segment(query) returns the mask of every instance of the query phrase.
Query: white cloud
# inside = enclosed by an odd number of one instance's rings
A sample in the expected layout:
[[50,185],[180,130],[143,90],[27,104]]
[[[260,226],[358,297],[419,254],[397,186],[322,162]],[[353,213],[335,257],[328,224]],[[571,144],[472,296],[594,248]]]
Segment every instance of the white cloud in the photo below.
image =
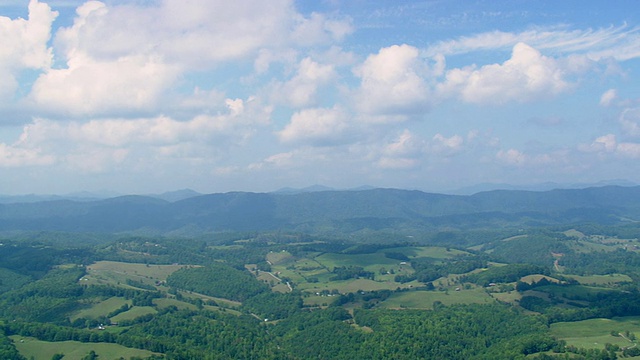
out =
[[519,43],[514,46],[511,58],[502,64],[485,65],[478,69],[471,67],[449,70],[446,75],[446,81],[439,86],[441,93],[450,95],[459,94],[464,101],[475,103],[490,103],[499,104],[511,101],[528,101],[533,99],[557,94],[567,90],[570,86],[563,78],[564,72],[557,64],[555,60],[541,55],[539,51],[523,43]]
[[[448,138],[445,137],[439,133],[434,135],[432,140],[431,149],[432,152],[443,155],[452,155],[457,153],[461,151],[463,147],[464,143],[464,138],[458,135],[454,135]],[[476,136],[470,133],[471,137],[475,137]]]
[[640,158],[640,144],[636,143],[620,143],[617,147],[617,152],[622,155],[626,157],[634,158]]
[[333,66],[320,64],[307,57],[301,61],[298,67],[296,75],[286,83],[277,85],[270,91],[275,99],[280,102],[295,108],[312,106],[317,103],[316,97],[317,97],[318,88],[328,83],[336,77],[336,73]]
[[623,110],[619,118],[619,121],[625,134],[634,137],[640,137],[640,108],[628,108]]
[[113,62],[98,62],[92,59],[76,55],[66,69],[53,69],[40,76],[34,84],[30,98],[33,102],[43,110],[69,116],[77,116],[120,113],[149,110],[157,106],[161,96],[168,86],[174,82],[179,73],[178,69],[166,64],[157,58],[142,56],[123,57]]
[[424,152],[425,146],[424,142],[414,135],[409,130],[405,129],[399,136],[389,143],[384,146],[377,164],[380,168],[389,169],[410,169],[419,165]]
[[423,74],[427,71],[426,65],[420,61],[418,49],[408,45],[396,45],[379,50],[378,54],[370,55],[362,65],[354,71],[361,80],[361,85],[354,95],[357,108],[367,114],[375,116],[371,119],[378,119],[375,115],[405,115],[425,110],[431,105],[429,89],[423,78]]
[[51,33],[51,27],[58,14],[47,5],[36,0],[31,0],[28,5],[29,19],[18,18],[14,20],[7,17],[0,17],[0,99],[12,97],[18,86],[16,77],[22,69],[46,69],[52,64],[52,50],[47,46]]
[[[301,40],[297,38],[301,33],[310,45],[339,40],[351,31],[349,19],[334,19],[318,13],[306,18],[296,12],[291,0],[258,1],[246,0],[233,2],[221,1],[167,0],[149,5],[110,5],[97,1],[89,1],[78,7],[73,25],[57,31],[54,42],[56,53],[64,63],[42,74],[33,86],[30,98],[44,113],[59,116],[119,116],[123,114],[146,114],[162,105],[186,74],[196,71],[211,71],[223,63],[240,59],[249,61],[254,56],[256,71],[265,72],[272,61],[291,59],[295,53],[287,49]],[[298,78],[289,85],[292,101],[300,106],[312,103],[318,83],[324,82],[312,70],[331,72],[330,65],[308,64],[303,61]]]
[[611,105],[612,101],[616,99],[617,97],[617,93],[616,89],[610,89],[603,93],[600,99],[600,105],[606,107]]
[[510,149],[505,151],[501,150],[496,154],[496,158],[500,161],[505,163],[511,165],[521,166],[525,164],[526,160],[526,155],[523,153],[515,149]]
[[19,146],[10,146],[0,143],[0,167],[17,167],[49,165],[55,163],[55,157],[51,155],[42,154],[41,150],[37,148],[27,148]]
[[280,141],[287,143],[300,143],[321,146],[338,144],[346,141],[346,131],[348,128],[348,114],[340,108],[336,107],[331,109],[321,108],[307,109],[299,111],[292,115],[290,123],[281,131],[277,133]]
[[18,167],[20,160],[25,164],[50,165],[55,158],[56,163],[86,171],[105,171],[116,165],[128,160],[134,163],[151,161],[161,163],[172,158],[189,160],[208,159],[241,144],[253,135],[254,129],[264,126],[269,122],[270,108],[262,106],[258,102],[236,99],[226,99],[227,112],[214,116],[202,115],[196,116],[186,121],[180,121],[164,116],[148,118],[91,120],[87,122],[75,121],[62,122],[45,119],[37,119],[32,123],[25,126],[19,140],[10,147],[2,143],[4,161],[0,160],[0,164],[8,163]]
[[607,154],[611,154],[625,158],[640,158],[640,144],[631,142],[619,142],[614,134],[607,134],[597,138],[590,144],[583,144],[579,146],[577,150],[588,153],[593,153],[599,156],[603,159],[605,159]]
[[326,15],[313,12],[309,18],[305,18],[301,16],[296,17],[297,23],[294,30],[291,35],[293,41],[298,44],[308,46],[320,43],[327,43],[335,41],[341,41],[346,36],[353,32],[353,27],[349,18],[335,19],[326,18]]
[[622,61],[640,57],[640,28],[636,27],[631,28],[626,25],[595,29],[572,30],[565,26],[544,28],[537,27],[523,32],[517,33],[498,31],[487,32],[438,43],[424,50],[424,56],[429,57],[437,55],[452,55],[499,49],[508,49],[519,43],[526,43],[538,49],[548,50],[558,53],[581,54],[590,59],[596,61],[611,58]]

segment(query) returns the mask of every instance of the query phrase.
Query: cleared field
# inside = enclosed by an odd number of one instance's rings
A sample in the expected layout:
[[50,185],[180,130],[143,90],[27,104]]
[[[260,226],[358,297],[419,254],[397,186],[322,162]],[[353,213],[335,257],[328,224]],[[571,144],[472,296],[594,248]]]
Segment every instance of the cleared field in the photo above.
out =
[[149,314],[154,314],[158,311],[152,307],[148,306],[134,306],[129,310],[125,312],[119,314],[111,318],[111,321],[115,323],[125,320],[132,320],[138,317]]
[[195,305],[181,301],[171,298],[161,298],[159,299],[154,299],[153,302],[157,307],[159,309],[164,309],[171,306],[175,306],[179,309],[181,309],[196,310],[197,308]]
[[64,354],[64,360],[80,360],[88,354],[92,349],[99,357],[97,358],[107,360],[124,358],[128,359],[135,356],[144,358],[150,356],[155,353],[144,350],[129,348],[117,344],[99,343],[83,343],[74,341],[52,342],[41,341],[34,338],[18,336],[10,336],[14,342],[17,349],[23,356],[37,360],[50,360],[55,354],[59,353]]
[[448,251],[446,247],[437,247],[426,246],[422,247],[402,247],[380,250],[379,253],[392,252],[402,253],[403,254],[410,258],[424,258],[422,257],[437,259],[445,259],[460,255],[468,254],[467,252],[455,249],[448,249]]
[[319,256],[314,259],[324,267],[332,271],[335,267],[348,266],[359,266],[363,268],[367,271],[377,272],[380,267],[390,267],[397,266],[401,261],[393,259],[387,258],[384,253],[362,254],[343,254],[327,253]]
[[528,275],[521,278],[520,281],[530,284],[534,282],[538,282],[542,279],[544,278],[550,282],[551,283],[559,283],[561,282],[557,279],[547,276],[539,274],[536,274],[532,275]]
[[552,335],[566,341],[568,345],[573,345],[577,347],[592,348],[603,348],[606,343],[616,344],[622,347],[632,346],[634,343],[621,336],[613,336],[612,332],[624,335],[627,331],[630,333],[640,334],[640,317],[623,317],[611,319],[592,319],[574,322],[564,322],[552,324],[550,328]]
[[266,259],[271,265],[276,265],[285,263],[293,261],[295,259],[292,254],[286,251],[282,251],[280,252],[271,252],[267,254]]
[[465,290],[444,292],[440,291],[410,291],[398,293],[394,293],[390,298],[378,305],[379,307],[395,309],[405,308],[428,309],[432,309],[434,301],[440,301],[445,305],[478,303],[482,304],[487,303],[491,303],[495,301],[481,288]]
[[360,290],[364,291],[383,290],[394,290],[398,288],[407,288],[413,286],[417,286],[418,284],[414,282],[411,283],[401,284],[394,282],[382,282],[365,279],[350,279],[352,280],[335,281],[324,283],[305,284],[305,286],[300,288],[311,293],[320,292],[324,290],[337,290],[341,293],[346,293],[355,292]]
[[569,237],[572,237],[580,239],[585,237],[586,235],[583,233],[575,229],[572,229],[565,231],[564,234]]
[[116,310],[120,308],[125,304],[131,305],[131,300],[127,300],[122,297],[112,297],[102,301],[93,304],[89,307],[81,310],[74,314],[70,319],[72,321],[78,318],[94,319],[99,317],[108,315],[111,312]]
[[581,284],[586,285],[605,286],[609,285],[613,285],[621,283],[632,282],[632,279],[628,275],[622,274],[611,274],[609,275],[593,275],[589,276],[569,275],[565,275],[566,277],[575,279]]
[[579,285],[562,286],[560,285],[547,285],[535,288],[539,292],[543,292],[549,294],[554,294],[554,296],[569,299],[587,299],[594,296],[598,294],[614,291],[614,290],[604,288],[600,287],[595,287]]
[[109,261],[100,261],[87,266],[87,275],[79,280],[84,284],[111,284],[125,287],[129,287],[126,283],[127,279],[138,281],[148,285],[155,286],[156,283],[165,281],[170,274],[186,266],[187,265],[150,265],[138,263],[129,263]]

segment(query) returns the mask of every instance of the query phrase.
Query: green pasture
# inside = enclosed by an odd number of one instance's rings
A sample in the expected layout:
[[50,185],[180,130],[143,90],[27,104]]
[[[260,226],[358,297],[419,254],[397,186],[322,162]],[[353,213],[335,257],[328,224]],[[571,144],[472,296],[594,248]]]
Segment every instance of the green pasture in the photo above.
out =
[[580,285],[571,285],[567,286],[555,285],[547,285],[535,288],[539,292],[543,292],[549,294],[553,294],[557,297],[565,298],[570,300],[583,299],[587,299],[601,293],[613,291],[613,290],[600,287],[596,287]]
[[175,306],[179,309],[196,310],[197,308],[195,305],[182,301],[172,298],[161,298],[157,299],[153,299],[153,302],[156,307],[161,310],[167,308],[171,306]]
[[324,290],[330,291],[335,289],[344,294],[345,293],[356,292],[360,290],[364,291],[383,290],[394,290],[398,288],[407,288],[411,286],[418,286],[419,284],[415,282],[403,284],[392,282],[388,282],[376,281],[368,279],[352,279],[348,280],[333,281],[326,283],[307,283],[299,288],[310,293],[322,292]]
[[110,261],[100,261],[87,266],[87,275],[80,279],[83,284],[107,284],[125,287],[130,287],[126,283],[127,279],[138,281],[148,285],[155,286],[156,282],[164,282],[170,274],[186,266],[184,265],[155,265],[136,263],[129,263]]
[[583,285],[605,286],[609,286],[622,283],[632,282],[632,279],[628,275],[622,274],[610,274],[608,275],[592,275],[588,276],[570,275],[564,275],[568,278],[574,279]]
[[71,322],[72,321],[79,318],[95,319],[101,316],[105,316],[114,311],[120,308],[125,304],[131,305],[131,300],[127,300],[122,297],[111,297],[111,298],[90,304],[89,307],[83,309],[77,312],[70,317]]
[[155,308],[148,306],[134,306],[127,311],[119,314],[115,316],[110,319],[112,322],[117,323],[124,320],[132,320],[141,316],[149,314],[154,314],[158,312]]
[[518,292],[514,290],[515,291],[502,292],[490,293],[490,296],[499,301],[514,304],[522,298],[522,295]]
[[41,341],[34,338],[26,337],[16,335],[11,337],[18,351],[28,359],[32,358],[36,360],[50,360],[54,355],[59,353],[64,354],[64,360],[80,360],[88,354],[92,349],[99,356],[98,359],[110,360],[123,358],[128,359],[135,356],[145,358],[150,356],[155,353],[145,350],[129,348],[117,344],[105,343],[83,343],[75,341],[49,342]]
[[467,252],[459,250],[444,247],[430,246],[424,246],[420,247],[401,247],[384,249],[377,252],[383,254],[387,252],[394,252],[401,253],[410,258],[423,258],[444,259],[451,258],[456,256],[468,254]]
[[512,236],[508,238],[503,239],[500,241],[509,241],[527,237],[530,236],[525,234],[523,235],[518,235]]
[[560,283],[560,280],[547,276],[539,274],[534,274],[532,275],[528,275],[521,278],[520,281],[530,284],[535,283],[533,282],[538,282],[544,278],[550,282],[551,283]]
[[232,300],[214,297],[194,292],[188,291],[180,291],[180,293],[183,297],[193,299],[202,299],[203,301],[212,300],[223,307],[228,308],[236,308],[242,306],[241,302],[234,301]]
[[[379,252],[378,253],[366,254],[348,254],[326,253],[316,257],[315,260],[323,266],[331,271],[336,267],[349,266],[359,266],[363,268],[367,271],[377,272],[380,267],[390,267],[397,266],[402,261],[388,258],[383,253]],[[406,265],[405,266],[410,267],[410,265]]]
[[281,251],[279,252],[271,252],[266,255],[266,260],[272,265],[277,265],[293,261],[295,260],[295,257],[290,253],[286,251]]
[[475,288],[471,289],[457,291],[453,290],[443,291],[410,291],[395,293],[389,298],[378,305],[380,307],[394,309],[406,308],[425,309],[432,309],[434,301],[441,301],[444,305],[461,304],[469,304],[476,303],[483,304],[495,302],[482,288]]
[[563,232],[567,237],[572,237],[580,239],[584,238],[586,235],[583,233],[575,229],[571,229]]
[[606,343],[616,344],[622,347],[632,346],[634,343],[621,336],[612,336],[612,332],[624,335],[627,331],[635,334],[640,335],[640,317],[634,316],[632,317],[624,317],[609,319],[592,319],[574,322],[563,322],[551,324],[550,328],[551,334],[559,339],[566,341],[568,345],[573,345],[577,347],[590,348],[603,348]]

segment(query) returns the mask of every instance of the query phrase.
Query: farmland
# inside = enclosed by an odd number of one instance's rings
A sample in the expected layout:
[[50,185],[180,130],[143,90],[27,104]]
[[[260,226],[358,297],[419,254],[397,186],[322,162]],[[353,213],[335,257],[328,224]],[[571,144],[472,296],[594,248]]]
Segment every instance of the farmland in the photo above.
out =
[[50,359],[56,354],[64,354],[64,359],[75,360],[81,360],[92,351],[101,359],[113,359],[137,357],[146,358],[154,353],[144,350],[128,348],[117,344],[95,343],[96,344],[73,341],[50,342],[42,341],[30,337],[14,336],[12,338],[17,348],[27,358],[33,358],[37,360],[43,359]]
[[[0,298],[4,318],[17,320],[0,323],[16,345],[21,354],[47,360],[55,343],[70,356],[84,356],[92,350],[102,357],[126,356],[190,358],[189,351],[201,354],[210,350],[227,355],[230,349],[266,358],[277,353],[276,359],[300,351],[298,347],[313,333],[331,337],[325,341],[342,341],[362,357],[375,347],[360,345],[370,341],[385,345],[381,336],[413,331],[400,324],[425,316],[441,321],[462,316],[456,331],[440,324],[438,329],[429,327],[427,318],[419,326],[429,333],[441,330],[443,339],[454,337],[467,325],[463,317],[470,316],[492,331],[493,341],[505,335],[520,345],[532,330],[541,343],[552,344],[556,351],[568,351],[578,355],[585,351],[602,351],[607,343],[617,346],[616,354],[628,356],[634,351],[626,333],[635,334],[636,324],[623,315],[640,315],[640,307],[632,289],[638,276],[629,265],[636,253],[609,238],[592,248],[582,246],[580,251],[572,251],[573,242],[599,241],[598,238],[557,240],[554,234],[536,235],[499,236],[482,246],[454,247],[412,243],[364,244],[300,239],[297,235],[259,235],[253,238],[244,234],[221,244],[210,245],[202,241],[180,242],[163,239],[130,238],[99,248],[93,261],[79,264],[69,261],[53,265],[48,274],[25,287]],[[596,319],[615,319],[623,336],[616,336],[611,332],[588,332]],[[509,318],[517,329],[505,334],[493,317],[493,313]],[[526,351],[503,342],[500,349],[514,358]],[[586,259],[597,259],[606,272],[589,273],[596,267],[583,265]],[[149,352],[133,355],[127,349],[141,348]],[[442,346],[424,338],[423,345],[436,347]],[[166,257],[171,253],[180,253],[180,261]],[[525,255],[518,246],[532,243]],[[202,335],[197,342],[189,340],[194,332]],[[322,348],[316,348],[328,358],[335,357]],[[328,326],[333,330],[314,330],[315,326]],[[52,326],[43,333],[37,324]],[[522,261],[524,255],[531,256],[532,262]],[[259,350],[248,343],[262,344]],[[445,346],[442,351],[456,353]]]

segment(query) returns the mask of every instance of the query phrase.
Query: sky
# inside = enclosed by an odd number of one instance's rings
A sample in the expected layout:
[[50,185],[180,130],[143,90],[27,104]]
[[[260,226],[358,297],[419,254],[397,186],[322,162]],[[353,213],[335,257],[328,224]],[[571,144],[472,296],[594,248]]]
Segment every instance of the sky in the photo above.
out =
[[525,185],[548,182],[587,183],[616,179],[640,183],[640,17],[637,0],[604,1],[454,0],[413,1],[353,0],[103,0],[4,0],[0,2],[0,194],[63,194],[81,191],[112,191],[120,193],[157,193],[187,188],[206,193],[237,191],[265,192],[285,187],[299,188],[317,184],[345,190],[365,185],[442,192],[483,183]]

